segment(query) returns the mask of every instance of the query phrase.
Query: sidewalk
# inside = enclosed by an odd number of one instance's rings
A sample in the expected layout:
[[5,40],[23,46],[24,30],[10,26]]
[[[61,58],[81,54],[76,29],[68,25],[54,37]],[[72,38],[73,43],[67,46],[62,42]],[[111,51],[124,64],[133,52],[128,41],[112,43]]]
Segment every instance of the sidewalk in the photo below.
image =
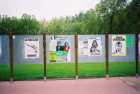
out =
[[38,81],[17,81],[12,83],[6,82],[0,82],[0,94],[140,94],[140,78],[130,77],[122,77],[118,78],[112,78],[106,79],[106,78],[88,79],[70,80],[56,80]]

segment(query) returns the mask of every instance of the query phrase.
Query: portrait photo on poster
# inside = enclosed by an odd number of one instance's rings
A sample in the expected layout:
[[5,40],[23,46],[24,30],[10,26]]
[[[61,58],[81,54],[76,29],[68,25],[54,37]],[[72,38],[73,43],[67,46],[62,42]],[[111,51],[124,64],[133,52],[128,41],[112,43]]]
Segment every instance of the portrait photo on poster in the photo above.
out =
[[24,50],[25,58],[28,59],[32,59],[39,58],[39,52],[40,54],[39,49],[40,51],[39,43],[39,39],[37,38],[25,38],[24,41]]
[[[52,36],[49,38],[51,38],[50,41],[49,45],[50,43],[49,48],[49,58],[50,56],[49,60],[53,62],[67,62],[65,63],[71,62],[71,46],[70,48],[71,44],[70,39],[66,37],[62,36],[54,36],[56,37]],[[52,38],[53,37],[55,38]]]
[[112,35],[112,56],[126,56],[127,54],[127,44],[125,43],[127,43],[126,39],[126,35]]
[[88,41],[88,46],[89,56],[101,56],[103,54],[102,47],[103,43],[102,45],[102,38],[100,37],[92,37],[94,38],[89,38]]

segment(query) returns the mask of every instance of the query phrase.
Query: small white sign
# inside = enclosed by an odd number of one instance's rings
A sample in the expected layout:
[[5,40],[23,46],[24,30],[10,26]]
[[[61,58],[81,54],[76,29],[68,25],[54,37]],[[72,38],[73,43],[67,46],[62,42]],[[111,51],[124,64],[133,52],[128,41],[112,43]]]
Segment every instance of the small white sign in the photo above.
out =
[[55,40],[50,40],[49,49],[49,51],[56,51],[57,41]]
[[88,55],[88,40],[82,40],[80,41],[79,42],[79,47],[78,45],[79,49],[79,54],[82,55]]
[[28,59],[32,59],[39,58],[39,48],[40,50],[39,45],[39,39],[37,38],[25,38],[24,40],[24,44],[25,58]]

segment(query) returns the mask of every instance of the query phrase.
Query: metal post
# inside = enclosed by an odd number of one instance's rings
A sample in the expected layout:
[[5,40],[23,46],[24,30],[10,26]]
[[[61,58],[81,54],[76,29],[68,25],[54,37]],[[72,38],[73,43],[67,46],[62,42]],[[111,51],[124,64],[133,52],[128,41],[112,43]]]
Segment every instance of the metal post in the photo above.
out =
[[109,78],[109,64],[108,51],[108,44],[109,46],[108,41],[108,33],[106,33],[105,36],[105,53],[106,65],[106,77]]
[[78,37],[79,36],[75,35],[75,67],[76,79],[78,79],[79,72],[78,69]]
[[44,32],[43,37],[43,52],[44,56],[43,54],[44,58],[43,56],[44,62],[44,80],[46,80],[46,34]]
[[135,45],[136,43],[135,48],[135,54],[136,66],[136,77],[138,77],[138,70],[139,58],[139,53],[138,55],[139,51],[139,43],[138,45],[139,41],[139,38],[138,34],[135,34]]
[[13,82],[13,36],[11,31],[9,34],[9,58],[10,72],[10,82]]

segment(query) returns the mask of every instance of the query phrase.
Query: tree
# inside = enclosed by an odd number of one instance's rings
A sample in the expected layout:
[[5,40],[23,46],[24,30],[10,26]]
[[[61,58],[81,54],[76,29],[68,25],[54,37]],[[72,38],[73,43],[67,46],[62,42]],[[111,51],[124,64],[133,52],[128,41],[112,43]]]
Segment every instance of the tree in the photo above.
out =
[[38,34],[40,29],[40,22],[36,20],[34,16],[29,15],[25,14],[23,14],[23,16],[19,19],[15,17],[9,17],[6,15],[1,15],[0,18],[0,33],[4,33],[2,34],[6,33],[11,32],[18,34]]
[[113,29],[113,23],[114,17],[121,9],[125,8],[127,4],[126,1],[127,0],[103,0],[97,5],[96,10],[98,15],[102,17],[103,17],[104,31],[105,32],[107,32],[114,33],[116,32],[113,32],[112,27]]

